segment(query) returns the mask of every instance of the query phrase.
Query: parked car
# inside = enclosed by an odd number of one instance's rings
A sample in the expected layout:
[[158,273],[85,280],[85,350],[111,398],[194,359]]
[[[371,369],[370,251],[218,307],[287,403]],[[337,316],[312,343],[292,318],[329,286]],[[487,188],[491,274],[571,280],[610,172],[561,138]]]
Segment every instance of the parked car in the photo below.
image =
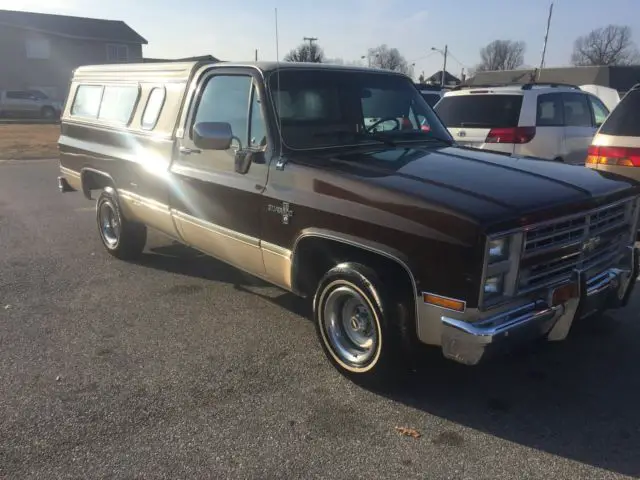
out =
[[605,121],[598,131],[589,150],[585,166],[599,171],[615,173],[635,180],[640,182],[640,83],[627,93]]
[[433,108],[438,101],[440,100],[446,91],[439,86],[434,85],[424,84],[417,83],[416,86],[427,103]]
[[589,84],[584,85],[580,85],[580,89],[586,92],[593,94],[603,102],[609,111],[612,111],[616,107],[620,100],[619,92],[616,89],[599,85]]
[[464,146],[575,164],[584,164],[588,148],[595,132],[610,112],[597,97],[572,86],[557,84],[517,84],[519,85],[457,87],[447,93],[434,108],[458,143]]
[[[149,227],[293,293],[313,300],[313,322],[326,356],[341,372],[359,379],[376,381],[394,376],[418,343],[439,347],[447,358],[471,365],[499,351],[540,338],[564,340],[574,320],[626,304],[638,275],[638,253],[632,245],[640,208],[640,186],[631,180],[586,169],[459,148],[407,76],[388,71],[330,65],[293,63],[202,63],[84,66],[75,71],[61,121],[59,186],[62,191],[78,190],[96,201],[97,228],[105,250],[118,259],[132,259],[142,254]],[[365,129],[365,110],[374,112],[379,120]],[[393,126],[377,132],[378,125]]]
[[53,101],[47,97],[47,95],[37,90],[4,90],[0,92],[0,117],[31,118],[55,119],[59,116],[62,108],[61,102]]

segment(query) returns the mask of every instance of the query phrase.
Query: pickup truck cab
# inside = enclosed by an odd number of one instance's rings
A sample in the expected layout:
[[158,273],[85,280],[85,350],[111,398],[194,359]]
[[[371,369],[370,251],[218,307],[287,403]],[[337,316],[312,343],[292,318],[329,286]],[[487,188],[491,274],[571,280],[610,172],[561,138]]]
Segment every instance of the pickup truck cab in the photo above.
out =
[[75,71],[61,122],[59,187],[63,191],[82,191],[88,199],[96,195],[98,235],[107,251],[119,259],[133,259],[144,251],[147,228],[154,228],[175,239],[293,293],[312,299],[315,328],[328,359],[343,373],[362,380],[389,379],[419,343],[439,347],[447,358],[471,365],[502,349],[543,337],[553,340],[565,339],[574,320],[626,304],[638,275],[638,256],[632,239],[638,220],[640,186],[627,178],[584,168],[457,147],[450,135],[408,77],[393,72],[353,67],[287,63],[204,63],[85,66]]

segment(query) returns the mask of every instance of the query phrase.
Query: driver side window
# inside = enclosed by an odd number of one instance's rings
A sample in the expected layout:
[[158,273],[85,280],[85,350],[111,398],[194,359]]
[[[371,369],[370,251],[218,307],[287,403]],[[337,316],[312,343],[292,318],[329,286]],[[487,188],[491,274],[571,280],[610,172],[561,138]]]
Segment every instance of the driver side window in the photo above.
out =
[[[229,75],[218,75],[210,78],[205,85],[201,94],[192,126],[202,122],[225,122],[230,124],[233,136],[237,138],[232,142],[232,146],[242,148],[246,147],[248,139],[249,104],[252,81],[251,76]],[[237,145],[239,139],[241,145]]]

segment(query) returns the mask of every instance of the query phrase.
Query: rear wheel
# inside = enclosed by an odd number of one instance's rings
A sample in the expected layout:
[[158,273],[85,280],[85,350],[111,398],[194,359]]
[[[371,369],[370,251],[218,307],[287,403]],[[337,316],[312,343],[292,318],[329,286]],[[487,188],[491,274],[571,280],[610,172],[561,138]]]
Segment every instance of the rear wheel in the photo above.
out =
[[43,107],[41,110],[41,117],[44,119],[53,119],[55,116],[55,111],[53,108],[49,107]]
[[350,263],[343,263],[331,269],[319,283],[314,299],[314,321],[317,333],[326,356],[341,373],[356,381],[381,385],[398,376],[409,365],[401,363],[402,351],[401,331],[408,321],[406,313],[412,309],[398,308],[391,294],[382,290],[380,281],[373,270],[360,264]]
[[101,240],[106,250],[115,257],[124,260],[131,260],[140,256],[146,243],[147,232],[145,225],[129,221],[122,215],[115,192],[109,189],[102,192],[97,201],[96,213],[97,217],[97,222]]

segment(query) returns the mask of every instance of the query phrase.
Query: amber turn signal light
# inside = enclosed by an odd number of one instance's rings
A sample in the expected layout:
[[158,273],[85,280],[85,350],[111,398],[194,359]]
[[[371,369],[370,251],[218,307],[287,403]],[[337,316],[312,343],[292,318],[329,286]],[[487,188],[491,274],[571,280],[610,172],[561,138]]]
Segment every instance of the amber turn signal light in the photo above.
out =
[[423,299],[425,303],[455,311],[464,312],[465,310],[465,302],[458,300],[440,296],[428,293],[423,293]]

